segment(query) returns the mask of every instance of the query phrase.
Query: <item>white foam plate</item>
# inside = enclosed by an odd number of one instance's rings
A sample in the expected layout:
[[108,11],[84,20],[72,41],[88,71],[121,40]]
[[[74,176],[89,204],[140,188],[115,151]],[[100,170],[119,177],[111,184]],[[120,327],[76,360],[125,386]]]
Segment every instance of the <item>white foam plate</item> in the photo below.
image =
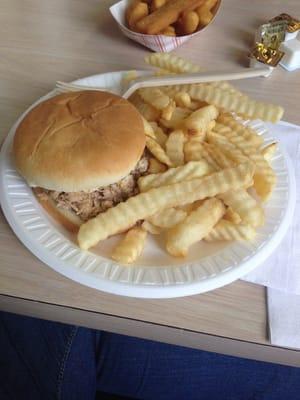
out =
[[[283,148],[279,147],[272,162],[278,181],[270,200],[265,206],[266,220],[265,227],[259,228],[256,239],[251,242],[241,242],[199,243],[193,246],[186,259],[174,258],[165,253],[162,239],[149,235],[143,256],[133,266],[124,266],[110,260],[109,255],[118,238],[114,237],[102,242],[90,251],[83,251],[77,246],[76,239],[53,220],[42,208],[25,182],[15,169],[11,153],[12,143],[16,128],[25,114],[23,114],[11,129],[2,146],[0,162],[0,199],[4,214],[13,230],[22,243],[39,259],[56,271],[77,282],[106,292],[133,297],[154,298],[165,298],[185,296],[209,291],[232,282],[245,275],[261,264],[275,249],[282,239],[290,224],[295,206],[295,179],[291,163]],[[125,71],[91,76],[75,82],[90,86],[111,87],[119,84]],[[260,121],[256,121],[249,124],[259,133],[263,135],[266,143],[273,142],[272,133],[268,133]],[[46,98],[52,96],[53,92],[38,100],[32,107]]]

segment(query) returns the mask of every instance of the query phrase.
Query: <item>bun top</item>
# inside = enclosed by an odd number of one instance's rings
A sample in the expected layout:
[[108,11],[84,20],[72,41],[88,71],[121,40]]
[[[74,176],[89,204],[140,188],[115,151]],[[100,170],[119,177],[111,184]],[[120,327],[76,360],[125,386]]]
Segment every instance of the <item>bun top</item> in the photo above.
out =
[[71,192],[85,190],[91,190],[117,182],[132,171],[141,157],[145,147],[145,136],[143,122],[139,113],[131,103],[124,99],[111,93],[91,90],[91,91],[70,92],[55,96],[39,104],[26,115],[17,128],[14,140],[13,148],[16,166],[20,173],[27,181],[30,186],[38,186],[51,190]]

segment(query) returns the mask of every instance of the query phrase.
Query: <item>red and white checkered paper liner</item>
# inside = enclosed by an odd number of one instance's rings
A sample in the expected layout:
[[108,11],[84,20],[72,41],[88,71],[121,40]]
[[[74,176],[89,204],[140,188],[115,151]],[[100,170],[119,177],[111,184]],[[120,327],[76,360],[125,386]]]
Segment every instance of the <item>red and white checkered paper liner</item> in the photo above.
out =
[[156,52],[169,52],[173,50],[195,36],[201,33],[204,28],[201,30],[189,35],[173,37],[169,36],[161,35],[149,35],[137,33],[130,30],[126,27],[125,14],[127,8],[131,0],[122,0],[110,7],[110,11],[113,17],[116,21],[120,29],[125,36]]

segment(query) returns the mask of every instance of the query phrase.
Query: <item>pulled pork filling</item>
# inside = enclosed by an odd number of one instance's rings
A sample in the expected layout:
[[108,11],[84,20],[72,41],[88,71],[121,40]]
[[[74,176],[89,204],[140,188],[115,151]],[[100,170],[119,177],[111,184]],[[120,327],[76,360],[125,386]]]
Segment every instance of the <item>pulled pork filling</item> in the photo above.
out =
[[90,192],[78,191],[80,192],[60,192],[38,188],[34,191],[39,197],[45,199],[49,197],[54,200],[57,206],[73,212],[80,217],[81,220],[86,221],[95,216],[103,212],[121,202],[126,200],[130,197],[139,193],[137,182],[139,177],[146,174],[149,164],[147,155],[144,154],[132,172],[127,176],[118,182],[105,187],[99,188]]

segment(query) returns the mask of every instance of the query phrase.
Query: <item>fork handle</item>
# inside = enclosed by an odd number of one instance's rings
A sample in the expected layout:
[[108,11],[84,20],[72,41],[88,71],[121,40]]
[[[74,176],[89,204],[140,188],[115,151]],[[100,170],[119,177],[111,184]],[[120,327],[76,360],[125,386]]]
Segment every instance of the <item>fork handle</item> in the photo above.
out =
[[185,74],[175,75],[165,75],[157,77],[148,76],[144,76],[133,81],[128,89],[123,95],[123,97],[127,98],[135,91],[140,88],[160,86],[187,84],[203,83],[215,81],[231,80],[235,80],[263,76],[268,76],[271,74],[271,70],[267,67],[262,67],[258,68],[246,68],[230,72],[217,72],[213,71],[207,72]]

